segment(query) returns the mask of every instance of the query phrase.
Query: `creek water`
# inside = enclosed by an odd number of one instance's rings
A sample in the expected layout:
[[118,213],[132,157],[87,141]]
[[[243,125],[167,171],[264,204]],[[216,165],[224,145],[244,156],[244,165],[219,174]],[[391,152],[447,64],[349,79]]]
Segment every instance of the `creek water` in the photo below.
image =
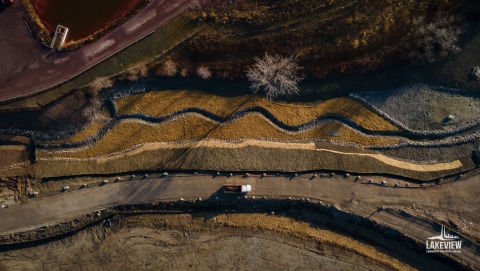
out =
[[[35,3],[37,7],[42,6],[38,11],[44,24],[53,31],[59,23],[69,29],[67,40],[78,40],[87,37],[97,31],[107,26],[118,18],[132,9],[139,0],[42,0],[37,1],[42,3]],[[34,0],[33,2],[38,2]]]

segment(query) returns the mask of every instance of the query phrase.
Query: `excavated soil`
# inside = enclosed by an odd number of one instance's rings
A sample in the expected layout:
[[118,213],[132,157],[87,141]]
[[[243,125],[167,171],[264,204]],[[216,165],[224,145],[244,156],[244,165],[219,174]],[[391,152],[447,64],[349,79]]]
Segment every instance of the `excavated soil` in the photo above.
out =
[[275,270],[281,269],[296,270],[320,269],[325,270],[408,270],[415,269],[380,251],[373,247],[327,230],[322,230],[307,223],[284,217],[268,216],[261,214],[242,214],[226,215],[211,213],[199,213],[194,215],[143,215],[120,218],[109,228],[97,225],[60,239],[12,250],[4,247],[0,250],[0,259],[2,270],[35,269],[55,270],[59,269],[78,270],[94,269],[109,270],[141,269],[152,270]]

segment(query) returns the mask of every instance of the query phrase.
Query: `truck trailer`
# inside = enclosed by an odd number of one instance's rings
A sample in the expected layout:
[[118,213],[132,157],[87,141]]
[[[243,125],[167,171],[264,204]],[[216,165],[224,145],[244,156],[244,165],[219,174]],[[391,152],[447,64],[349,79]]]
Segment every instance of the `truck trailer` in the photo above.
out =
[[247,184],[240,185],[232,184],[226,184],[228,185],[224,185],[224,193],[228,194],[231,193],[247,193],[251,191],[251,185]]

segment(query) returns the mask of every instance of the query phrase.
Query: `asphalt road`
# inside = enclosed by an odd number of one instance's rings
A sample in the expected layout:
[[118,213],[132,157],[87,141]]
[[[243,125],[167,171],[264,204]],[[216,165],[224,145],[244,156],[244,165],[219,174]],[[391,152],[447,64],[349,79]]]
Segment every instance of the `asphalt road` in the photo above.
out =
[[[27,29],[24,23],[23,18],[27,16],[26,12],[21,1],[14,1],[14,3],[7,7],[0,4],[0,23],[1,27],[0,34],[0,68],[3,70],[0,73],[0,90],[17,74],[28,68],[29,66],[44,54],[49,51],[46,47],[41,45]],[[4,91],[0,91],[0,94]]]
[[57,85],[74,77],[105,59],[120,51],[129,45],[141,38],[180,13],[191,5],[192,0],[153,0],[150,4],[135,16],[99,40],[78,50],[70,52],[60,52],[48,49],[32,38],[28,32],[21,17],[26,15],[24,9],[19,0],[13,6],[6,8],[0,15],[0,23],[4,23],[0,32],[0,61],[3,74],[0,78],[0,101],[27,95]]
[[[344,211],[357,213],[394,228],[422,241],[429,237],[439,235],[438,230],[418,220],[401,217],[379,210],[384,205],[400,205],[409,206],[413,204],[417,206],[438,208],[462,214],[476,223],[480,223],[480,198],[476,195],[480,188],[480,176],[475,176],[462,180],[442,185],[425,188],[397,188],[363,184],[354,181],[354,177],[315,178],[311,180],[311,175],[302,175],[292,178],[269,176],[263,178],[256,176],[245,178],[238,176],[233,177],[204,175],[190,176],[170,175],[165,178],[138,180],[121,182],[61,193],[53,196],[30,199],[25,204],[13,205],[6,209],[0,209],[0,234],[22,231],[42,226],[55,224],[103,208],[119,204],[147,202],[185,198],[207,198],[218,192],[225,183],[247,183],[252,185],[252,191],[249,196],[290,197],[302,197],[327,201],[333,203]],[[474,247],[463,247],[462,254],[454,255],[461,261],[480,267],[480,256]]]

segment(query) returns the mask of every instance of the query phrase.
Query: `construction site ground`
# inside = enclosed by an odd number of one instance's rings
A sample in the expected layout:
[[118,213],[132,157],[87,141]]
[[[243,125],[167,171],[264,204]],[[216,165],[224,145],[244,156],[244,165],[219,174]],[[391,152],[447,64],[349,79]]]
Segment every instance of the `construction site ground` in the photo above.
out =
[[[236,197],[225,197],[222,192],[222,186],[226,183],[248,183],[252,185],[253,191],[246,196],[251,199],[262,198],[272,200],[278,198],[307,199],[312,200],[319,199],[344,212],[353,213],[380,223],[423,242],[427,238],[438,234],[438,230],[427,221],[437,221],[454,228],[458,232],[477,243],[480,238],[478,234],[480,221],[479,210],[480,203],[476,193],[480,185],[477,175],[444,184],[425,188],[421,186],[405,188],[385,187],[379,184],[381,179],[391,183],[401,181],[390,178],[377,178],[373,177],[375,184],[367,184],[353,176],[314,177],[313,175],[283,176],[258,176],[252,175],[246,178],[240,175],[233,176],[199,175],[177,175],[171,174],[166,177],[154,178],[140,178],[103,185],[99,185],[104,179],[93,179],[88,188],[79,189],[73,185],[69,191],[50,196],[29,199],[23,204],[12,204],[7,208],[0,209],[3,218],[0,224],[0,233],[8,235],[17,232],[23,232],[41,227],[50,226],[105,208],[118,205],[167,200],[198,200],[217,199],[223,201],[235,200]],[[475,244],[471,247],[465,245],[461,253],[452,257],[470,267],[480,266],[480,259]],[[122,231],[138,231],[143,236],[149,236],[149,231],[126,223],[126,227],[137,228]],[[48,249],[61,251],[65,241],[60,245],[48,242]],[[91,229],[68,238],[85,238],[76,235],[84,236],[92,233]],[[413,215],[408,217],[400,215],[399,210],[405,210]],[[98,264],[111,262],[110,260],[98,258]],[[244,244],[248,253],[248,243],[253,239]],[[162,231],[160,235],[165,236],[168,232]],[[309,261],[316,261],[308,255]],[[190,242],[187,247],[196,245]],[[57,192],[62,189],[58,185]],[[207,249],[215,249],[216,245]],[[65,232],[58,231],[58,235]],[[103,235],[103,239],[110,238]]]

